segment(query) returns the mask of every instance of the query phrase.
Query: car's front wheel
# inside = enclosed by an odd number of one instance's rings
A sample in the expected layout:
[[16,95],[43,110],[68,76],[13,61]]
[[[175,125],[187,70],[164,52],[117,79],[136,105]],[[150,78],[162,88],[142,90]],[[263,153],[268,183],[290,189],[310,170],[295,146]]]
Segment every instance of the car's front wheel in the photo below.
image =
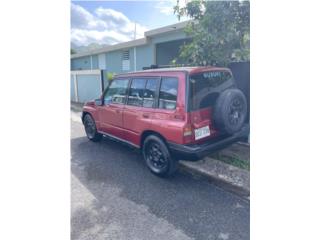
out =
[[150,171],[154,174],[161,177],[167,177],[172,175],[176,172],[178,163],[178,161],[172,157],[166,145],[162,139],[157,136],[153,135],[150,135],[145,139],[142,150],[144,159]]
[[100,141],[102,137],[102,135],[101,134],[97,132],[97,130],[94,119],[92,117],[90,114],[86,114],[84,117],[83,124],[84,122],[85,131],[88,138],[90,140],[94,142]]

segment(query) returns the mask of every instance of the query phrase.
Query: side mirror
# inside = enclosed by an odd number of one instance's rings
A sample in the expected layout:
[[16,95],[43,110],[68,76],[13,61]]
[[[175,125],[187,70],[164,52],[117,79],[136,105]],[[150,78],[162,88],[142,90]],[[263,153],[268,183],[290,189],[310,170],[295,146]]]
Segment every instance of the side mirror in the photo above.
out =
[[103,104],[101,99],[95,99],[95,105],[100,106],[104,105]]

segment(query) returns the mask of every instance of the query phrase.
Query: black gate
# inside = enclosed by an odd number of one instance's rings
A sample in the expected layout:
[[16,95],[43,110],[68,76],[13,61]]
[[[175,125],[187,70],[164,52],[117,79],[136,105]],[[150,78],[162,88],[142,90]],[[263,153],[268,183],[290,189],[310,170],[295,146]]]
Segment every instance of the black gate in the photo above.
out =
[[249,123],[250,119],[250,62],[231,62],[228,67],[230,68],[236,81],[236,83],[239,89],[241,89],[245,95],[247,99],[248,105],[248,115],[247,120]]

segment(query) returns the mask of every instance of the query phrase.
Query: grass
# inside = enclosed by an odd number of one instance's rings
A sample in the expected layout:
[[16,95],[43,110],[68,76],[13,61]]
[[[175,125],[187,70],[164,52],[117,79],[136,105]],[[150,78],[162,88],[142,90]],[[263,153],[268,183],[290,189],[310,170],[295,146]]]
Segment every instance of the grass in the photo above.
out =
[[244,169],[250,171],[250,161],[242,159],[236,156],[230,156],[224,155],[218,152],[211,155],[211,157],[215,159],[239,168]]

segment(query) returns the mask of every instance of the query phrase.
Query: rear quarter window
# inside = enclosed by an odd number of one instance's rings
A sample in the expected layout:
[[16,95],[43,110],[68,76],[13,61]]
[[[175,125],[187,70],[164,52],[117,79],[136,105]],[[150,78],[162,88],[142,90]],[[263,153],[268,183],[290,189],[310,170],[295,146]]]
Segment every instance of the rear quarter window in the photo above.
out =
[[177,100],[178,88],[178,79],[174,77],[163,77],[161,83],[159,94],[159,108],[161,109],[165,109],[172,110],[176,109]]

